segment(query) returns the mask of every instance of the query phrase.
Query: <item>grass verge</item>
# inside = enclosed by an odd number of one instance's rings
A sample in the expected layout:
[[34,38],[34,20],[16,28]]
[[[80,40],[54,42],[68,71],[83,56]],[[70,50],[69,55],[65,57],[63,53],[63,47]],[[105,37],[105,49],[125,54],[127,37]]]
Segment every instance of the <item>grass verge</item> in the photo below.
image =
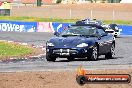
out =
[[[44,18],[30,17],[20,17],[6,16],[0,16],[0,20],[4,20],[17,21],[21,21],[34,22],[59,22],[68,23],[66,22],[71,23],[78,21],[76,20],[81,20],[79,19],[68,19],[54,18]],[[132,25],[132,21],[128,21],[118,20],[113,21],[111,20],[106,20],[102,21],[106,24],[109,24],[115,22],[113,23],[119,24]]]
[[12,58],[16,57],[14,58],[21,57],[25,57],[30,55],[34,55],[36,52],[37,51],[33,48],[29,46],[22,45],[15,43],[11,43],[0,41],[0,59],[7,59]]
[[64,22],[64,23],[68,22],[69,23],[75,22],[79,19],[67,19],[53,18],[45,18],[31,17],[20,17],[6,16],[0,16],[0,20],[4,20],[17,21],[21,21],[34,22]]

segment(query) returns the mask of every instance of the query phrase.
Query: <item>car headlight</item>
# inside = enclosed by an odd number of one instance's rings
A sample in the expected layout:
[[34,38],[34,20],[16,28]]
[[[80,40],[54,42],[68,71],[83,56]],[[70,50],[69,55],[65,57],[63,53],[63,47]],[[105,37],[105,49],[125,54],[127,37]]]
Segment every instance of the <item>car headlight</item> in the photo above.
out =
[[119,30],[119,28],[117,27],[114,28],[117,30]]
[[80,43],[82,44],[78,44],[77,47],[87,47],[89,45],[85,43]]
[[52,47],[55,45],[52,43],[48,43],[45,45]]

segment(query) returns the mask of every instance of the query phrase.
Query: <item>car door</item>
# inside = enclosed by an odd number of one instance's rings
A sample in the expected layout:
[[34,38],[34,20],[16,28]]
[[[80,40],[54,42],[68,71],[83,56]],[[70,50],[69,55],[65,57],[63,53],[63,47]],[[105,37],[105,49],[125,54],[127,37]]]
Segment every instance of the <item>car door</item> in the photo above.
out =
[[106,32],[102,29],[97,29],[98,34],[99,36],[98,40],[99,48],[99,53],[102,54],[106,53],[107,49],[107,37],[108,39]]

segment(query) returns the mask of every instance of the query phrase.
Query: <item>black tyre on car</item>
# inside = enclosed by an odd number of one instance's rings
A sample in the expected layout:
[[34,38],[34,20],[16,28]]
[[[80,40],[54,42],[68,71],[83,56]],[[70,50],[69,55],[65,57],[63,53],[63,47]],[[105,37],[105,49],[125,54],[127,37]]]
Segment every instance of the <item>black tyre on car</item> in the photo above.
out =
[[55,62],[56,58],[54,57],[49,57],[47,54],[46,57],[47,61],[51,62]]
[[98,49],[97,45],[94,45],[93,48],[91,55],[86,58],[89,59],[93,61],[99,60],[98,59]]
[[117,35],[114,35],[115,38],[117,38]]
[[115,46],[114,42],[111,46],[110,51],[109,53],[105,54],[105,58],[110,59],[114,58],[115,52]]

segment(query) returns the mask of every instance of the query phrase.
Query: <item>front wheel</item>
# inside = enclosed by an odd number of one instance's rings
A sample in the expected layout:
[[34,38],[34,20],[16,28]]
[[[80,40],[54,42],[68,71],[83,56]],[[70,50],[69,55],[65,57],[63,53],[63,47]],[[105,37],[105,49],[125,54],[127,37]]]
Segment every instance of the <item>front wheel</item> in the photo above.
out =
[[114,35],[115,38],[117,38],[117,35]]
[[88,58],[93,61],[96,61],[98,58],[98,49],[96,45],[93,47],[92,53]]
[[115,45],[113,43],[111,46],[110,52],[105,55],[105,58],[110,59],[114,58],[115,52]]
[[55,62],[56,58],[54,57],[49,57],[47,54],[46,57],[47,61],[51,62]]

